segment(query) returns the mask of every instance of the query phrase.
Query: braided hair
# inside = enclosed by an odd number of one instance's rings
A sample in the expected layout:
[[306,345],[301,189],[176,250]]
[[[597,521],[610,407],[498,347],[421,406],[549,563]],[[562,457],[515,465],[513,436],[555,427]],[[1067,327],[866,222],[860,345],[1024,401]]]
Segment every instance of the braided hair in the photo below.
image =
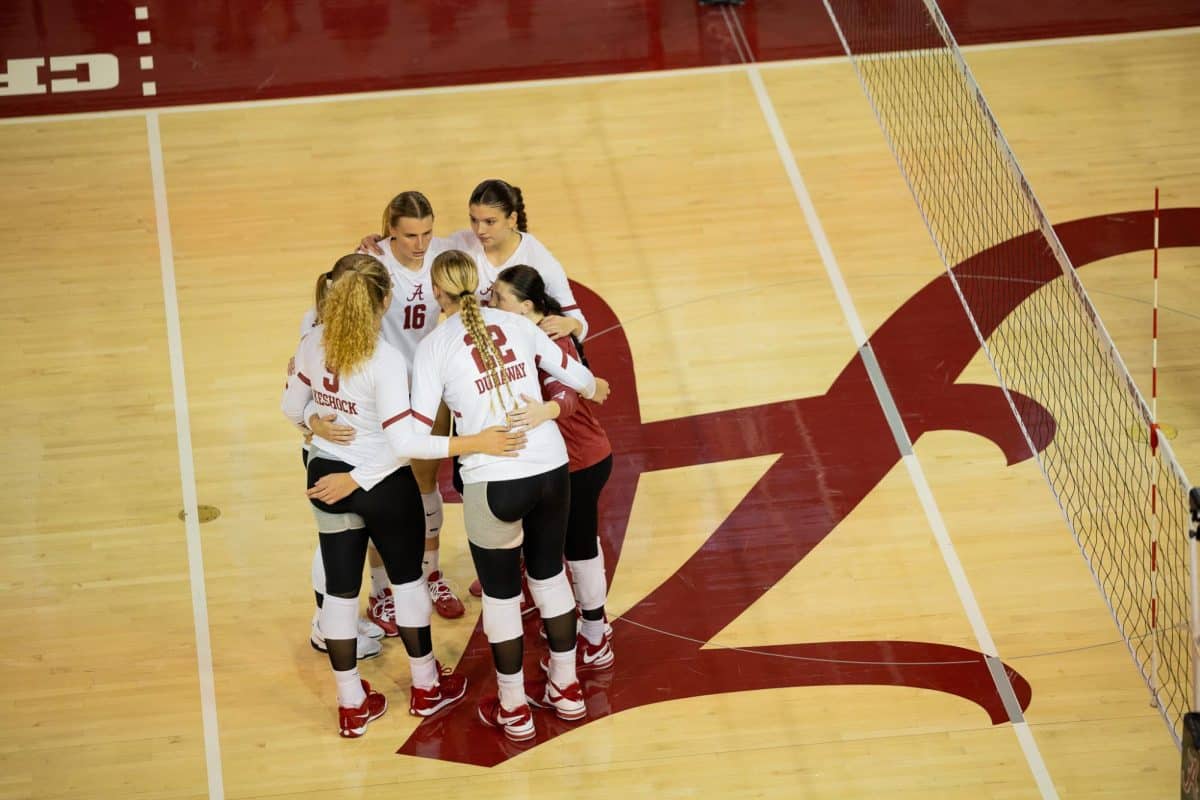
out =
[[[499,399],[501,409],[516,407],[517,402],[498,348],[487,329],[476,294],[478,286],[478,270],[472,258],[460,250],[448,250],[438,255],[434,260],[431,271],[431,277],[435,285],[444,292],[458,300],[460,316],[470,338],[476,354],[477,362],[491,379],[492,391],[492,409],[496,408],[495,401]],[[506,393],[509,403],[503,401]]]

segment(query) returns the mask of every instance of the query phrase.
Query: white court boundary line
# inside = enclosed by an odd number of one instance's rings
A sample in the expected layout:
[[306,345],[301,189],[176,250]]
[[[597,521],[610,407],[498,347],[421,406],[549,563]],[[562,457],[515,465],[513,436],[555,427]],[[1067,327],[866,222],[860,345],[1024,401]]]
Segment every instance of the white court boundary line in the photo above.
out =
[[[915,452],[882,372],[870,377],[879,402],[896,437],[901,456],[920,501],[965,613],[1010,718],[1010,722],[1029,768],[1043,798],[1057,800],[1058,793],[1029,726],[1015,702],[1015,691],[1001,664],[996,647],[920,463]],[[748,66],[747,73],[785,169],[841,307],[847,325],[870,373],[874,356],[855,306],[789,145],[760,73],[755,66]]]
[[163,288],[163,293],[184,512],[185,531],[192,602],[209,800],[223,800],[224,792],[216,707],[215,686],[202,549],[199,530],[197,494],[178,302],[158,113],[151,111],[145,113]]
[[[848,57],[841,55],[773,61],[753,64],[735,64],[674,69],[489,83],[387,90],[371,92],[313,95],[285,98],[159,106],[152,109],[138,108],[102,111],[0,118],[0,126],[103,119],[141,116],[152,111],[161,115],[213,111],[223,111],[376,100],[432,95],[531,89],[583,84],[645,80],[770,69],[826,65],[847,62]],[[963,52],[1021,49],[1063,45],[1072,45],[1187,36],[1200,34],[1200,26],[1181,28],[992,43],[962,46]]]
[[[144,116],[146,121],[160,255],[182,489],[209,795],[213,800],[223,800],[224,793],[202,547],[200,542],[197,496],[179,314],[159,124],[160,115],[265,108],[390,99],[415,96],[513,90],[741,72],[746,73],[755,90],[801,205],[855,342],[861,350],[868,340],[821,225],[791,154],[760,75],[760,70],[825,65],[848,61],[845,55],[832,56],[775,61],[762,64],[740,64],[531,80],[242,101],[5,118],[0,118],[0,126],[93,120]],[[903,457],[982,649],[995,658],[995,648],[916,455],[909,453]],[[966,52],[1015,49],[1199,35],[1200,26],[1133,32],[970,45],[962,48]],[[1058,797],[1026,722],[1012,722],[1044,797]]]

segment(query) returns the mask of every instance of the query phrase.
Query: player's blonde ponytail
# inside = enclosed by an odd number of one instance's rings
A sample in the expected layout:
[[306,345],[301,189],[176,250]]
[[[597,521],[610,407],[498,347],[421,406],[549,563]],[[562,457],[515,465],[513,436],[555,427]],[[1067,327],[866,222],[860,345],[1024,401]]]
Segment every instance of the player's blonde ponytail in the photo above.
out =
[[379,323],[386,308],[385,303],[391,288],[390,277],[382,264],[372,257],[364,254],[351,254],[341,258],[330,272],[341,274],[328,288],[319,311],[324,325],[322,340],[325,352],[327,369],[335,374],[347,375],[373,355],[379,332]]

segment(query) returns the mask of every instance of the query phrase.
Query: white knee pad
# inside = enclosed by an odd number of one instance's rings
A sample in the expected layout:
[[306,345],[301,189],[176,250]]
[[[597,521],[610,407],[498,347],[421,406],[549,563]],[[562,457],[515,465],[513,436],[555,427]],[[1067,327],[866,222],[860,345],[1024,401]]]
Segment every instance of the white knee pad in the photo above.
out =
[[311,577],[313,589],[318,593],[324,595],[326,592],[326,581],[325,570],[319,544],[315,549],[314,556],[311,568]]
[[495,644],[523,637],[523,627],[520,609],[521,595],[512,598],[500,599],[494,598],[484,593],[482,599],[483,628],[489,642]]
[[575,610],[575,598],[564,570],[560,570],[558,574],[548,579],[542,580],[537,580],[530,576],[527,579],[529,589],[543,619],[550,619]]
[[578,601],[580,608],[584,610],[598,609],[604,606],[606,601],[606,580],[602,554],[594,558],[580,561],[568,561],[571,572],[575,597]]
[[392,584],[392,589],[394,600],[396,623],[399,627],[418,628],[428,627],[431,621],[432,609],[432,604],[424,577],[415,581],[400,585]]
[[327,512],[312,505],[312,510],[319,532],[327,534],[338,533],[349,530],[356,530],[365,527],[365,523],[361,516],[355,513],[337,513]]
[[425,520],[426,530],[425,535],[427,539],[437,538],[440,534],[444,521],[443,501],[439,488],[429,493],[421,495],[422,502],[425,514]]
[[357,624],[359,612],[359,605],[358,598],[343,598],[325,595],[320,612],[320,627],[322,635],[328,640],[353,640],[357,638]]

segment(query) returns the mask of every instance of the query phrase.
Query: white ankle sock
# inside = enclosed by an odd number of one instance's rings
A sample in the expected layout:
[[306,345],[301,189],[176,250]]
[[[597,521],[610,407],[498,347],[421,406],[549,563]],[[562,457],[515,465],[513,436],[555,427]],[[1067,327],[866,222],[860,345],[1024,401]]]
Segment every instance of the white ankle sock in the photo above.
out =
[[497,671],[497,679],[499,699],[502,707],[508,710],[513,710],[526,703],[524,684],[523,670],[509,676]]
[[426,526],[426,539],[438,537],[444,522],[443,501],[439,489],[435,488],[432,492],[421,494],[422,503],[425,514]]
[[430,574],[439,571],[439,556],[440,550],[426,550],[423,557],[422,569],[424,578],[428,580]]
[[576,668],[576,651],[573,647],[571,650],[562,652],[550,651],[550,663],[549,678],[557,687],[564,688],[577,681]]
[[423,656],[416,658],[409,656],[409,660],[412,677],[412,685],[417,688],[428,689],[436,686],[439,682],[439,677],[433,651]]
[[600,644],[603,639],[605,628],[605,623],[603,619],[597,620],[590,620],[586,618],[582,618],[580,628],[583,635],[588,642],[594,646]]
[[370,567],[370,574],[372,587],[371,594],[376,597],[382,595],[385,589],[390,587],[391,583],[384,565]]
[[359,708],[365,700],[366,696],[357,667],[350,670],[344,671],[333,671],[337,686],[338,700],[339,706],[347,708]]

